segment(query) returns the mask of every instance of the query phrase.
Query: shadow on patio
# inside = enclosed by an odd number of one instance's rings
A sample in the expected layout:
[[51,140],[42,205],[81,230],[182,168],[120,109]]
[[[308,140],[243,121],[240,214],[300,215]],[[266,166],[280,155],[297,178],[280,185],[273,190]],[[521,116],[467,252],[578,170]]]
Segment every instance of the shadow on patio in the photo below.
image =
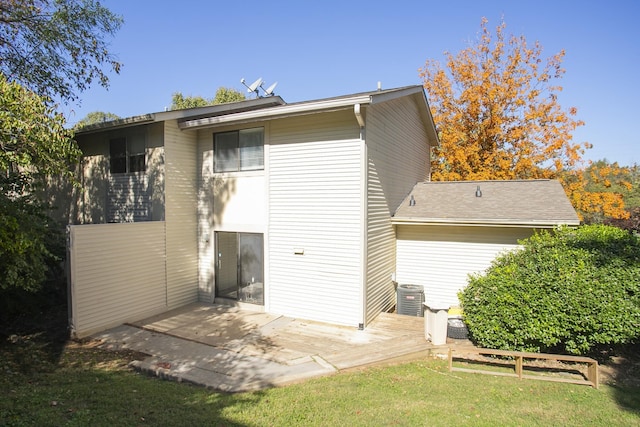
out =
[[163,377],[195,383],[220,390],[233,392],[265,388],[332,373],[342,370],[364,366],[427,357],[434,347],[424,337],[424,318],[383,313],[364,330],[290,318],[225,306],[196,303],[128,325],[124,325],[96,335],[106,348],[126,348],[149,354],[149,358],[135,363],[138,369]]

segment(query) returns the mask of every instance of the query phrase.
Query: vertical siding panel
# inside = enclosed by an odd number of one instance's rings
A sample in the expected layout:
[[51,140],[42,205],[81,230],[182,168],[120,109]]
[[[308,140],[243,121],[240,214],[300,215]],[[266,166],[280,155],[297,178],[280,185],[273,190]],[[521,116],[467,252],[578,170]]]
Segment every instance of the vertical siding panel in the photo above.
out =
[[[270,311],[295,317],[354,326],[360,322],[362,270],[361,191],[361,142],[357,125],[352,112],[329,113],[271,122],[269,157],[269,270],[268,293]],[[294,250],[302,250],[304,254],[295,255]]]
[[213,145],[212,130],[199,131],[197,148],[198,166],[198,237],[198,268],[199,272],[198,301],[213,302],[214,296],[215,253],[214,242],[214,170]]
[[367,110],[367,120],[366,135],[368,162],[367,181],[367,242],[366,323],[372,321],[378,314],[391,308],[395,302],[395,296],[392,275],[396,270],[396,235],[390,219],[398,206],[417,182],[425,180],[429,173],[429,156],[428,139],[417,106],[412,99],[405,98],[373,105]]
[[165,121],[165,193],[166,207],[165,214],[166,218],[167,278],[167,304],[169,308],[173,308],[196,301],[198,296],[198,258],[197,235],[197,141],[195,132],[180,132],[176,121]]
[[469,274],[482,272],[487,269],[498,254],[519,247],[517,241],[531,236],[534,230],[525,228],[479,227],[401,225],[398,229],[397,254],[397,278],[399,283],[422,285],[425,289],[425,298],[452,305],[458,305],[457,292],[466,286]]
[[77,201],[79,214],[75,223],[80,224],[95,224],[107,222],[107,200],[109,172],[109,144],[101,139],[97,141],[90,141],[95,144],[87,148],[79,142],[80,147],[83,151],[83,156],[80,162],[82,190],[79,194]]
[[70,227],[71,246],[70,252],[72,271],[72,325],[74,333],[80,337],[129,321],[134,321],[166,310],[165,276],[165,222],[156,221],[156,222],[84,225]]
[[164,180],[165,176],[164,151],[164,123],[155,123],[147,127],[147,142],[148,180],[149,190],[151,197],[151,220],[156,221],[160,220],[165,221],[165,199]]

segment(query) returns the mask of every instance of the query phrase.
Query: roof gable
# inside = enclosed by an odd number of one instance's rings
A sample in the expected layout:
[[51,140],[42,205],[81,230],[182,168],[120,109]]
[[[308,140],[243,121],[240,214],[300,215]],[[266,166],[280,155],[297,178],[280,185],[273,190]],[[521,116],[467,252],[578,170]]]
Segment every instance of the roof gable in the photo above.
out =
[[153,113],[88,125],[79,130],[76,134],[84,134],[170,120],[177,120],[180,130],[195,130],[203,128],[267,120],[271,119],[349,109],[354,110],[354,114],[360,114],[360,106],[371,105],[401,98],[407,99],[417,103],[422,121],[425,125],[430,145],[435,146],[440,144],[423,87],[418,85],[404,87],[372,91],[328,98],[287,104],[278,96],[273,96],[209,106]]
[[[552,227],[563,224],[578,225],[579,219],[560,183],[554,180],[513,180],[511,181],[482,181],[428,182],[418,183],[396,211],[393,219],[393,223],[421,223],[518,226]],[[416,204],[410,203],[412,197]]]

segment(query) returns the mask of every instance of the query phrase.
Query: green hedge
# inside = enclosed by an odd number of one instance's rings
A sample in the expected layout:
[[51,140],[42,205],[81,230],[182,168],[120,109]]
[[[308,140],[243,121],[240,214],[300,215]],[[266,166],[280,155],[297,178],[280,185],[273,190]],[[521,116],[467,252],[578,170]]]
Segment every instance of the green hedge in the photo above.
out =
[[615,227],[592,224],[575,229],[567,228],[541,232],[521,242],[523,248],[497,258],[485,274],[470,277],[468,285],[459,295],[471,339],[481,347],[540,352],[565,352],[573,354],[588,354],[605,347],[636,342],[640,337],[640,237]]

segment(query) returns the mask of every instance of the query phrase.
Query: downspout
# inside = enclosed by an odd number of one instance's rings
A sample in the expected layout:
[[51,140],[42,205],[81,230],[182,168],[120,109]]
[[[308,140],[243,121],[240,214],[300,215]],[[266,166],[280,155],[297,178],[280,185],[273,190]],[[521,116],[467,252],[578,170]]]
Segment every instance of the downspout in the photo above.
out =
[[356,103],[354,106],[354,114],[360,128],[360,137],[362,146],[361,153],[361,171],[362,177],[361,182],[362,188],[361,192],[362,196],[361,204],[362,220],[361,234],[362,232],[362,245],[361,268],[362,280],[360,292],[361,303],[359,329],[363,330],[366,325],[367,309],[367,227],[367,219],[368,215],[367,211],[368,189],[367,179],[368,177],[368,158],[366,141],[364,140],[365,136],[365,123],[360,104]]
[[363,116],[361,110],[361,104],[357,103],[358,104],[354,104],[354,113],[357,121],[360,127],[361,134],[361,138],[363,138],[363,133],[365,125],[364,117]]

